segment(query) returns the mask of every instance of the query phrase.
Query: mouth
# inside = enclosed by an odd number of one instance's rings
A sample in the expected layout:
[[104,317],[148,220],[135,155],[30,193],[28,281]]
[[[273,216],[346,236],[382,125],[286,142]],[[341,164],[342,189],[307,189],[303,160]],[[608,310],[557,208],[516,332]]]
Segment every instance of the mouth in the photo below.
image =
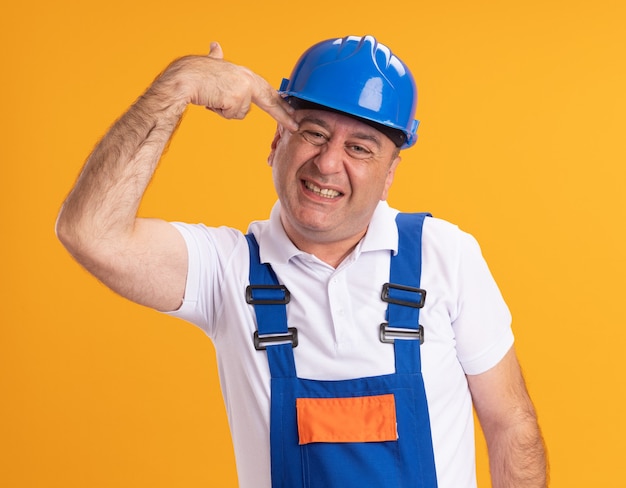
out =
[[334,199],[339,197],[344,194],[334,189],[326,188],[321,188],[314,184],[309,181],[303,181],[303,184],[306,189],[318,196],[327,199]]

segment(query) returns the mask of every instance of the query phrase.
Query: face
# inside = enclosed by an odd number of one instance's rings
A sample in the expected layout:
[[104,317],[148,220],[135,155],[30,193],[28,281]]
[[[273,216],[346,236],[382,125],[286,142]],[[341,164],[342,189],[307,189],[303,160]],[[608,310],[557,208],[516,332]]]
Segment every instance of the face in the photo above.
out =
[[349,243],[352,247],[365,233],[372,215],[379,201],[386,199],[399,159],[397,147],[386,136],[368,125],[349,117],[335,113],[317,110],[300,110],[294,115],[299,124],[299,131],[292,133],[279,126],[276,133],[268,160],[273,169],[274,183],[282,206],[281,221],[288,235],[299,248],[309,252],[312,245]]

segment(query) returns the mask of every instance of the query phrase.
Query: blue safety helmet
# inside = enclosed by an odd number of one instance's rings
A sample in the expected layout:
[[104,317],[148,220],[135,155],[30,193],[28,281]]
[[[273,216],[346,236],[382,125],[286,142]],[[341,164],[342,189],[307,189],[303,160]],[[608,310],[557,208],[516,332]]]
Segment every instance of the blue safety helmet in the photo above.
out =
[[419,122],[414,119],[417,101],[417,89],[409,68],[385,46],[371,36],[349,36],[342,38],[326,40],[311,47],[301,56],[293,70],[290,79],[283,79],[279,91],[297,108],[316,107],[337,111],[357,118],[372,125],[391,138],[398,147],[407,148],[413,145],[417,139],[416,133]]

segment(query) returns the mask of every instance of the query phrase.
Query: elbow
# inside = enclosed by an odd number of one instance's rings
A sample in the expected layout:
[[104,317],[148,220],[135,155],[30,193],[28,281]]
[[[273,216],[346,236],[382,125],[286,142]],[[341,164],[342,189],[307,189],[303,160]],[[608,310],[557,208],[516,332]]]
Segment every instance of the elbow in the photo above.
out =
[[67,248],[71,241],[71,236],[70,227],[64,212],[64,209],[62,208],[57,216],[54,229],[56,237],[60,241],[63,246]]
[[96,236],[89,230],[89,226],[83,221],[74,217],[69,209],[63,207],[58,214],[54,229],[57,238],[69,253],[78,261],[84,265],[83,261],[98,248]]
[[72,254],[73,254],[72,250],[76,248],[78,240],[76,229],[64,208],[61,208],[56,220],[54,228],[56,237],[67,250]]

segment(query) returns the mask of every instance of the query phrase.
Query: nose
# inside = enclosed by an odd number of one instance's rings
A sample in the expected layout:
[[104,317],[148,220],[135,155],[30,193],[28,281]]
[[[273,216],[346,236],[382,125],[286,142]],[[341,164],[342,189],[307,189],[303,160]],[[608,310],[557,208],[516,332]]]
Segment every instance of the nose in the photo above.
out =
[[343,159],[345,152],[342,144],[331,140],[320,147],[320,151],[315,160],[316,165],[321,174],[333,174],[339,172],[343,166]]

